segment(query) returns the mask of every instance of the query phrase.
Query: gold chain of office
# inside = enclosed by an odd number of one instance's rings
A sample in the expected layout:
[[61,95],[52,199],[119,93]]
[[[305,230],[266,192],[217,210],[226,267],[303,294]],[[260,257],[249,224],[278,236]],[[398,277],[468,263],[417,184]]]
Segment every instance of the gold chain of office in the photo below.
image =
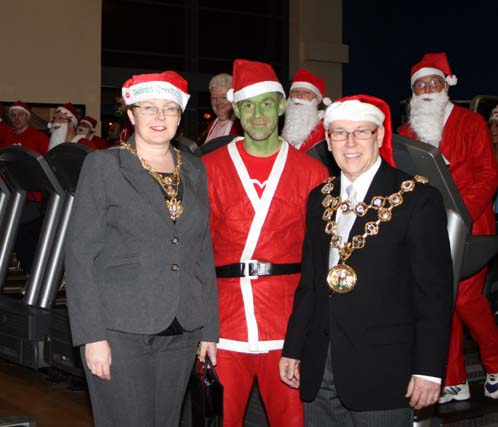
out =
[[178,149],[174,148],[173,149],[176,155],[176,165],[171,176],[165,176],[154,170],[144,158],[138,155],[137,151],[128,143],[122,142],[121,146],[140,160],[144,168],[159,184],[168,197],[165,202],[167,209],[172,220],[175,221],[183,214],[184,210],[182,201],[177,199],[180,185],[180,173],[182,165],[181,153]]
[[[392,210],[403,203],[403,194],[414,190],[416,183],[426,184],[430,181],[425,177],[418,175],[412,179],[403,181],[400,186],[400,190],[388,196],[373,196],[369,204],[362,202],[353,204],[350,200],[342,200],[340,196],[333,196],[329,193],[333,192],[335,176],[327,179],[321,189],[321,193],[325,195],[322,205],[325,209],[321,218],[326,222],[325,233],[331,236],[330,246],[338,250],[341,263],[328,270],[327,281],[330,289],[338,293],[349,293],[357,284],[357,275],[354,269],[345,263],[353,252],[365,248],[367,237],[379,234],[380,222],[389,222],[392,218]],[[366,222],[363,235],[354,235],[351,240],[343,243],[342,236],[337,234],[337,223],[332,219],[336,210],[340,214],[352,214],[362,218],[371,208],[377,211],[377,220]]]

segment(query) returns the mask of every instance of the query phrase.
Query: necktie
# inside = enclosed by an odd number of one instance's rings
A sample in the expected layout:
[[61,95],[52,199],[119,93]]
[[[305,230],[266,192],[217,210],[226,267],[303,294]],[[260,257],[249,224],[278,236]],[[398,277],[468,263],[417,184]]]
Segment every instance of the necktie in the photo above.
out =
[[[348,214],[343,214],[339,211],[337,211],[336,216],[336,222],[337,234],[342,237],[342,243],[344,244],[348,239],[351,229],[356,218],[355,214],[351,212]],[[338,264],[339,260],[339,254],[337,249],[331,247],[329,254],[329,268],[331,268]],[[356,199],[356,191],[352,183],[346,188],[347,198],[352,204],[354,206]]]

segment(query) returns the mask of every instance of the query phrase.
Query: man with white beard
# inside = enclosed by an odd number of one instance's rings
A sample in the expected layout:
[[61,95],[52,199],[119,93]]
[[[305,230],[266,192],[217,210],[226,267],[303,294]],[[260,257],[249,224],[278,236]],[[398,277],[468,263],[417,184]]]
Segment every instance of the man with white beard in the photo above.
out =
[[294,76],[293,82],[290,88],[290,95],[287,101],[284,126],[281,133],[283,138],[300,151],[306,152],[319,142],[325,139],[323,119],[318,108],[321,102],[326,106],[331,103],[330,99],[325,97],[326,88],[324,80],[304,69],[299,69]]
[[[495,234],[495,220],[492,203],[498,184],[498,169],[485,120],[479,114],[451,103],[448,97],[449,86],[457,84],[457,78],[451,72],[445,53],[431,53],[425,55],[421,61],[411,68],[411,82],[413,93],[410,103],[410,121],[400,129],[399,134],[432,144],[439,149],[449,164],[449,169],[472,219],[472,235]],[[460,282],[452,322],[452,328],[444,387],[439,403],[445,403],[455,400],[468,400],[470,395],[463,353],[463,323],[467,326],[471,334],[478,344],[482,363],[487,373],[484,389],[485,396],[498,400],[498,329],[487,300],[482,293],[487,271],[487,266],[476,274]]]
[[95,132],[97,124],[97,120],[90,116],[85,116],[79,123],[76,130],[77,135],[73,138],[72,142],[77,142],[95,149],[104,149],[108,148],[106,140],[96,135]]
[[57,107],[57,108],[48,126],[50,130],[50,137],[49,150],[62,143],[67,142],[72,142],[77,135],[76,129],[78,125],[78,121],[76,109],[72,103],[67,103]]

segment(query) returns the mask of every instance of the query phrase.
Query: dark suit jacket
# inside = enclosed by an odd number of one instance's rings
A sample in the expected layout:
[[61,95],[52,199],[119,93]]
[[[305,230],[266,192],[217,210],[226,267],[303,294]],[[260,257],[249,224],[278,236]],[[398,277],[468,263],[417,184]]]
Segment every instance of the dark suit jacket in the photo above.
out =
[[[404,194],[404,204],[393,209],[393,219],[389,222],[380,224],[380,233],[375,236],[368,237],[365,248],[355,251],[347,262],[359,274],[356,289],[347,294],[335,294],[330,291],[326,282],[330,237],[324,231],[321,185],[311,192],[308,200],[307,229],[303,250],[302,278],[296,291],[293,311],[289,323],[283,352],[284,356],[301,360],[301,395],[303,400],[310,401],[314,399],[321,383],[327,351],[330,344],[334,377],[338,394],[344,405],[352,410],[375,410],[408,407],[408,400],[404,397],[411,374],[418,374],[443,378],[449,335],[452,305],[452,266],[446,224],[446,215],[440,194],[432,187],[418,183],[413,192]],[[374,195],[386,196],[399,190],[401,182],[411,177],[383,162],[373,181],[365,199],[367,203]],[[363,234],[365,222],[377,220],[376,212],[372,209],[362,218],[357,218],[349,236]],[[340,180],[339,176],[332,194],[340,195]]]
[[[209,226],[209,206],[205,168],[200,160],[186,153],[182,153],[183,164],[180,175],[183,188],[184,213],[175,223],[170,219],[163,194],[158,184],[141,165],[139,159],[124,149],[117,148],[94,152],[88,155],[82,169],[75,196],[75,202],[66,242],[66,275],[69,312],[74,345],[106,339],[106,329],[143,334],[154,334],[165,330],[176,317],[184,329],[189,331],[202,328],[202,340],[217,341],[219,335],[217,291]],[[128,142],[134,145],[133,135]]]

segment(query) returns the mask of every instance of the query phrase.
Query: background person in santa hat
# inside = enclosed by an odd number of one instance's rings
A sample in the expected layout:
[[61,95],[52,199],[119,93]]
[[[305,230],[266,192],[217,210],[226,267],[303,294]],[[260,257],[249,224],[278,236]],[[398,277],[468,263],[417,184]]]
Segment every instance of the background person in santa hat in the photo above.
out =
[[21,101],[17,101],[12,104],[9,109],[9,118],[13,131],[9,135],[7,141],[7,145],[12,145],[16,144],[37,152],[44,156],[47,152],[49,143],[48,137],[41,131],[35,129],[29,125],[31,110],[28,104]]
[[78,116],[76,109],[72,103],[67,103],[57,107],[55,112],[48,125],[50,132],[50,137],[49,150],[62,143],[67,142],[71,142],[77,136]]
[[211,205],[211,228],[218,281],[220,324],[220,335],[217,372],[224,387],[224,427],[241,427],[253,382],[257,380],[270,425],[282,427],[301,427],[303,423],[302,405],[298,392],[287,387],[280,380],[277,366],[281,353],[287,320],[291,310],[294,291],[299,279],[301,253],[305,222],[305,201],[310,190],[329,175],[325,167],[315,159],[298,151],[278,136],[278,119],[285,111],[285,93],[271,66],[265,63],[236,59],[233,66],[233,88],[227,95],[244,130],[244,135],[203,157],[207,169],[209,194]]
[[[29,275],[33,261],[41,227],[42,215],[42,194],[37,192],[29,192],[26,197],[26,201],[22,213],[14,250],[18,258],[25,273]],[[49,139],[42,131],[34,129],[29,123],[31,112],[30,107],[25,103],[21,101],[17,101],[12,104],[9,109],[9,119],[12,127],[12,131],[8,133],[6,145],[20,145],[25,148],[35,151],[44,156],[46,155],[48,149]]]
[[321,184],[310,193],[307,206],[307,225],[303,251],[302,278],[296,291],[293,311],[288,324],[280,370],[281,379],[291,387],[300,388],[305,405],[305,425],[316,427],[411,427],[413,423],[413,408],[418,409],[434,404],[439,396],[450,329],[452,292],[452,264],[446,224],[446,214],[440,193],[422,177],[412,177],[395,168],[392,155],[391,118],[388,104],[365,94],[339,99],[326,109],[324,121],[328,146],[341,170],[340,175]]
[[326,97],[326,89],[325,82],[319,77],[304,69],[299,69],[296,73],[290,88],[290,94],[286,106],[285,119],[284,126],[282,130],[282,137],[296,148],[303,152],[310,150],[314,145],[325,139],[324,129],[319,107],[322,103],[326,106],[330,104],[330,99]]
[[77,142],[91,147],[95,149],[104,149],[108,148],[106,140],[96,135],[95,132],[97,124],[97,120],[90,116],[85,116],[78,124],[76,131],[77,135],[72,142]]
[[[495,219],[493,211],[493,198],[498,186],[498,169],[485,119],[477,113],[451,103],[448,96],[449,87],[457,84],[457,78],[452,73],[445,53],[427,53],[411,70],[411,84],[413,93],[410,102],[410,120],[399,130],[401,135],[423,141],[437,147],[449,164],[449,170],[458,188],[472,220],[472,235],[487,235],[495,233]],[[459,283],[452,324],[452,332],[449,349],[445,385],[439,403],[446,403],[455,400],[468,400],[470,396],[464,360],[463,343],[463,323],[467,326],[472,336],[478,344],[482,363],[487,373],[484,390],[486,396],[498,399],[498,329],[487,300],[482,293],[488,267],[484,267],[481,271]]]

